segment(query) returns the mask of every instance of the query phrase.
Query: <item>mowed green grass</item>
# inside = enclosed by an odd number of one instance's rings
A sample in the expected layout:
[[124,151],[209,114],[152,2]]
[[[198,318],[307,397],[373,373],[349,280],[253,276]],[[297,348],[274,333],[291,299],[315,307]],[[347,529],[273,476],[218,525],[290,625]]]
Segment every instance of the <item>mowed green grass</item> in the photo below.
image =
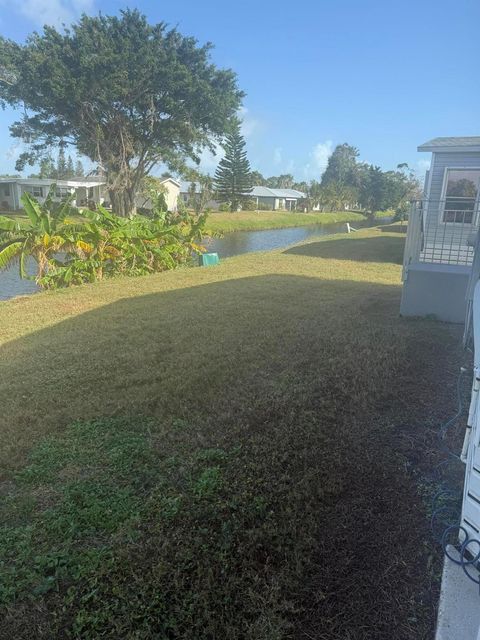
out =
[[[213,212],[209,213],[206,227],[209,232],[224,234],[236,231],[250,231],[313,225],[318,224],[336,224],[348,222],[352,223],[365,221],[367,217],[357,212],[311,212],[307,213],[295,212],[267,211],[242,211],[237,213],[223,212]],[[378,211],[374,217],[378,219],[393,217],[394,211]],[[0,212],[3,215],[27,219],[23,212]]]
[[459,329],[447,325],[398,318],[403,235],[384,228],[324,238],[284,250],[232,258],[213,268],[186,269],[143,278],[114,280],[0,303],[0,416],[2,491],[0,546],[0,638],[256,639],[275,640],[286,638],[410,640],[433,637],[432,574],[439,566],[430,547],[425,510],[409,460],[410,453],[418,463],[426,453],[411,434],[425,435],[423,423],[431,425],[440,409],[432,400],[441,383],[446,399],[456,383],[448,364],[457,352]]
[[336,223],[366,221],[364,215],[354,212],[330,212],[320,213],[312,212],[308,213],[271,211],[243,211],[235,213],[223,212],[213,212],[209,214],[206,226],[208,230],[220,233],[228,233],[241,230],[245,231],[284,228],[317,224],[332,224]]

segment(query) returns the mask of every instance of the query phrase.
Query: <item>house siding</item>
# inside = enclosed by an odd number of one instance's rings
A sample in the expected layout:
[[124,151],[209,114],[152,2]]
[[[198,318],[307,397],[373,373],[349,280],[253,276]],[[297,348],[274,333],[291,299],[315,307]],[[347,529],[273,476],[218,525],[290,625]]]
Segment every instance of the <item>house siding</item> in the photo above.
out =
[[[446,224],[441,220],[442,208],[442,198],[445,173],[447,169],[462,168],[480,168],[480,153],[476,152],[443,152],[441,153],[433,153],[429,177],[428,192],[425,194],[427,199],[424,222],[426,231],[427,241],[441,233],[442,242],[448,244],[453,238],[458,225],[452,224]],[[477,228],[477,224],[472,224],[463,226],[470,226],[472,231]]]

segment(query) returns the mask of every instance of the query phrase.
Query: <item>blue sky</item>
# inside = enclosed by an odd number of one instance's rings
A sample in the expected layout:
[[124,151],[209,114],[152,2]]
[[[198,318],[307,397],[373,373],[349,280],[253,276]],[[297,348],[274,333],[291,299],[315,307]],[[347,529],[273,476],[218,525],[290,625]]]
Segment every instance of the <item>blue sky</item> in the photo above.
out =
[[[480,87],[478,80],[480,0],[459,0],[453,3],[442,0],[301,0],[294,2],[267,0],[247,0],[235,3],[222,0],[137,1],[128,3],[113,0],[0,0],[0,33],[19,41],[46,22],[53,24],[70,21],[82,13],[115,13],[127,6],[139,8],[152,22],[165,21],[203,42],[214,42],[213,60],[219,65],[233,68],[238,73],[240,86],[246,93],[243,111],[245,135],[252,167],[267,175],[291,172],[300,180],[319,178],[334,145],[347,141],[360,149],[362,159],[388,169],[404,161],[420,173],[425,169],[426,155],[417,153],[416,146],[432,137],[444,135],[479,135]],[[20,148],[9,136],[8,126],[16,117],[12,111],[0,112],[0,173],[12,171]],[[218,159],[204,155],[203,169],[213,171]]]

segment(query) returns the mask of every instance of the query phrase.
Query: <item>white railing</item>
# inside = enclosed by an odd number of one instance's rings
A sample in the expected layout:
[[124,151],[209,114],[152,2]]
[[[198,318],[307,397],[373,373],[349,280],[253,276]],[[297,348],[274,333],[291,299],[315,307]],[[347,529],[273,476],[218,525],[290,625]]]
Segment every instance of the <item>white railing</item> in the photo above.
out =
[[457,208],[452,208],[453,203],[443,200],[423,200],[412,204],[409,220],[404,258],[404,265],[403,276],[405,280],[408,265],[421,262],[426,263],[471,266],[474,258],[474,242],[479,228],[478,223],[478,209],[470,206],[471,200],[466,199],[462,209],[462,198],[457,198],[454,203]]

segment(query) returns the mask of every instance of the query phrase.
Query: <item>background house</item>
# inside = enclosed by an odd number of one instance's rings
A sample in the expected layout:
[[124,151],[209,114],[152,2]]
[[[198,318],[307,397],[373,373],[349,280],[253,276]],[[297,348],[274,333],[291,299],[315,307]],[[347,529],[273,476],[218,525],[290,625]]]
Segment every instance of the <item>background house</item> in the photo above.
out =
[[[262,206],[271,210],[284,210],[291,211],[297,209],[297,205],[299,200],[306,197],[304,193],[294,189],[280,189],[261,186],[254,186],[248,197],[254,200],[257,206]],[[180,186],[180,197],[184,204],[188,204],[191,198],[191,191],[192,181],[181,181]],[[220,203],[213,199],[207,203],[207,207],[214,210],[218,209]],[[194,182],[196,193],[200,193],[201,187],[198,182]]]
[[89,202],[96,204],[102,204],[105,200],[104,179],[92,176],[79,179],[63,180],[32,178],[0,178],[0,211],[14,211],[22,208],[21,197],[26,191],[41,202],[45,200],[52,184],[56,184],[55,200],[60,200],[72,194],[76,195],[73,202],[74,206],[88,206]]
[[263,186],[254,186],[250,195],[255,200],[258,206],[260,204],[268,206],[272,210],[284,210],[291,211],[297,209],[297,204],[300,199],[305,198],[305,193],[292,189],[283,189],[271,188]]
[[[191,189],[193,183],[196,195],[201,193],[201,187],[200,183],[196,182],[188,181],[180,181],[180,192],[179,196],[185,205],[189,205],[188,204],[191,198]],[[207,202],[206,207],[210,209],[217,210],[220,204],[216,199],[212,199]]]
[[[169,177],[161,180],[160,183],[165,189],[165,198],[168,211],[177,211],[178,200],[180,193],[181,183],[173,178]],[[136,199],[136,207],[148,210],[152,208],[152,205],[149,197],[138,195]]]
[[480,136],[470,137],[446,137],[436,138],[419,146],[418,150],[432,153],[430,168],[427,172],[423,197],[421,201],[414,205],[410,213],[404,260],[401,314],[407,316],[420,316],[433,315],[442,321],[463,322],[465,317],[474,252],[474,245],[479,227],[480,143]]
[[[83,178],[67,180],[63,180],[32,178],[0,178],[0,211],[15,211],[23,208],[21,200],[23,193],[28,192],[41,202],[45,200],[52,184],[57,185],[54,199],[58,201],[74,193],[73,206],[84,207],[101,204],[110,207],[105,178],[97,176],[88,176]],[[177,201],[180,191],[180,183],[172,178],[166,178],[160,182],[165,188],[165,196],[169,212],[177,210]],[[149,198],[138,196],[136,206],[150,209],[151,205]]]

